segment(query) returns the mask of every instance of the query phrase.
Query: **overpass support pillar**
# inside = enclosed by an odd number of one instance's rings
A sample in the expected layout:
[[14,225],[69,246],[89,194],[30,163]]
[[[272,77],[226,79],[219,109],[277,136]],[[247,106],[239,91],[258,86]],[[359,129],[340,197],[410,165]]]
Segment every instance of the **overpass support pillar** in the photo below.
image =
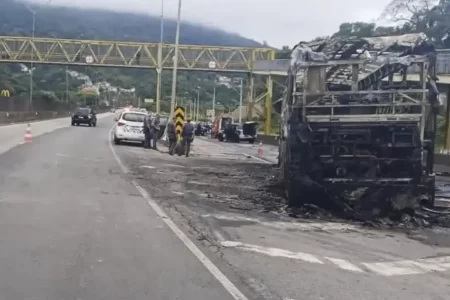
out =
[[445,133],[444,131],[445,137],[445,145],[444,147],[446,151],[450,150],[450,88],[447,89],[447,94],[445,106]]
[[264,134],[266,135],[271,134],[272,128],[272,110],[273,106],[272,102],[273,90],[273,81],[271,75],[268,75],[266,79],[266,83],[265,85],[267,92],[266,92],[264,108],[264,115],[265,119],[264,126]]
[[156,112],[159,113],[160,113],[161,92],[161,86],[162,74],[162,70],[160,69],[156,69],[157,75],[157,79],[156,96]]
[[251,121],[253,116],[253,107],[254,87],[254,77],[252,73],[251,72],[248,76],[248,86],[247,105],[247,114],[246,119],[249,121]]
[[[161,92],[161,91],[162,71],[162,42],[158,44],[157,63],[157,69],[156,67],[157,77],[156,98],[156,113],[160,113]],[[172,112],[169,113],[172,114]]]

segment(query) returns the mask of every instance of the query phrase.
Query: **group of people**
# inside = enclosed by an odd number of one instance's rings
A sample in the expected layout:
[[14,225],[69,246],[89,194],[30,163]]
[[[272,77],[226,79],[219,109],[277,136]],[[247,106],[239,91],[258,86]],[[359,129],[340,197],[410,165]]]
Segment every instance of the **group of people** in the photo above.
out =
[[161,115],[157,114],[152,118],[150,114],[148,114],[144,119],[144,126],[143,130],[145,135],[144,148],[157,150],[157,141],[159,136],[160,126],[160,116]]
[[174,117],[171,122],[168,123],[167,128],[167,136],[169,143],[169,154],[173,156],[176,151],[180,157],[183,153],[186,157],[189,157],[190,148],[192,143],[194,139],[194,127],[189,118],[183,126],[180,135],[182,140],[178,141],[177,139],[176,124],[176,118]]
[[[171,121],[167,125],[167,138],[169,142],[169,154],[173,156],[175,152],[180,156],[184,154],[188,158],[192,142],[194,139],[194,127],[189,118],[183,126],[181,133],[181,139],[179,142],[177,138],[176,125],[176,119],[174,116]],[[144,148],[158,150],[157,143],[159,137],[160,125],[160,116],[161,115],[157,114],[152,118],[150,114],[144,118],[144,133],[145,137]]]

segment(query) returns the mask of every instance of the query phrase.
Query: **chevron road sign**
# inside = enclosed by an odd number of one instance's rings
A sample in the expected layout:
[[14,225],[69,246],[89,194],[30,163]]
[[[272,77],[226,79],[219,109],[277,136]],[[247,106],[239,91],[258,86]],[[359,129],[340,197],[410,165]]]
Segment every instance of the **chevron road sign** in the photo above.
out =
[[180,106],[177,106],[175,109],[176,127],[176,131],[178,140],[182,139],[181,138],[181,133],[182,129],[185,119],[185,108]]

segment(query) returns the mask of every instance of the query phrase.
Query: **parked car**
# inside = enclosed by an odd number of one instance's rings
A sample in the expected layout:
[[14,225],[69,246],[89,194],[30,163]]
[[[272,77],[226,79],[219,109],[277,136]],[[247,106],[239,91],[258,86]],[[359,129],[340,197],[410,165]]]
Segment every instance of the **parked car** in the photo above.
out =
[[75,110],[72,114],[71,122],[72,126],[77,125],[77,126],[81,124],[86,124],[90,126],[94,126],[95,127],[97,123],[96,112],[92,109],[88,107],[80,107],[76,109]]
[[222,142],[223,141],[236,142],[238,143],[242,141],[247,141],[251,144],[253,144],[257,137],[257,122],[246,122],[243,124],[227,124],[225,128],[218,133],[218,140]]
[[114,132],[114,143],[119,145],[122,141],[133,142],[139,142],[143,143],[145,140],[145,136],[143,132],[144,119],[147,115],[147,113],[136,111],[123,111],[119,117],[115,119],[117,123],[116,124]]
[[247,141],[251,144],[253,144],[255,141],[257,137],[257,129],[258,123],[253,121],[249,121],[244,123],[243,122],[242,129],[239,134],[239,137],[240,141]]
[[194,134],[197,136],[205,136],[207,133],[207,128],[202,124],[199,123],[194,126],[195,129]]

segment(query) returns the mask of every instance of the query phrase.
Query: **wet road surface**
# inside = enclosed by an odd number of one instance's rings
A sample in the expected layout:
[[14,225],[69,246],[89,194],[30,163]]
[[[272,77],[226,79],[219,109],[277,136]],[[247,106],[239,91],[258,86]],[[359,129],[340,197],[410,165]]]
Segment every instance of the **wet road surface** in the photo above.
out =
[[[274,207],[280,207],[280,198],[265,191],[262,187],[272,175],[270,161],[274,159],[272,147],[264,148],[264,157],[257,157],[257,145],[220,144],[201,139],[195,140],[192,156],[187,159],[129,145],[110,146],[109,135],[113,117],[108,116],[100,120],[96,128],[67,126],[61,121],[33,125],[37,130],[32,144],[17,145],[23,138],[24,126],[0,132],[0,138],[14,137],[0,156],[0,299],[15,300],[165,299],[239,299],[239,293],[246,295],[240,299],[291,300],[332,300],[362,299],[366,300],[447,299],[450,291],[450,245],[427,243],[399,232],[375,230],[347,223],[291,219]],[[431,233],[417,232],[416,235],[449,237],[445,228]],[[273,207],[268,213],[267,202]]]
[[[292,219],[281,211],[267,211],[267,203],[272,202],[274,207],[281,199],[264,191],[263,186],[273,174],[269,169],[273,167],[265,161],[272,159],[270,147],[264,148],[267,157],[256,157],[258,145],[253,145],[212,142],[203,138],[194,140],[193,153],[189,158],[174,156],[127,145],[116,147],[116,151],[137,181],[157,199],[173,219],[185,229],[198,237],[209,251],[224,260],[236,270],[245,284],[263,299],[333,299],[342,300],[353,299],[376,300],[436,299],[445,300],[450,290],[450,245],[444,241],[450,237],[449,229],[433,229],[429,232],[420,230],[413,232],[414,236],[396,231],[371,229],[357,224],[342,223],[337,221]],[[434,235],[439,235],[437,244],[426,240]]]
[[[20,145],[0,155],[0,299],[11,300],[64,300],[85,300],[212,299],[227,300],[233,298],[216,279],[150,207],[129,179],[124,175],[111,152],[108,136],[113,117],[99,120],[97,127],[66,127],[34,138],[32,143]],[[53,127],[58,128],[59,120],[45,127]]]

